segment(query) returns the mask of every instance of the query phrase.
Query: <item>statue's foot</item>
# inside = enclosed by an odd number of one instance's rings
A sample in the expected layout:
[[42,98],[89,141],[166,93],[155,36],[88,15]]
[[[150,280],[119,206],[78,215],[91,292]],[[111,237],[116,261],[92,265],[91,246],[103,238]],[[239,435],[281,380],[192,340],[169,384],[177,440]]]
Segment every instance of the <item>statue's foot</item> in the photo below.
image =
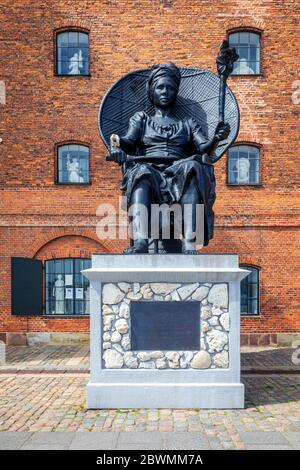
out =
[[132,246],[124,250],[123,253],[128,255],[129,254],[135,254],[148,253],[148,244],[146,243],[138,243],[140,244],[135,244]]
[[198,253],[198,252],[195,247],[195,242],[193,242],[183,239],[182,242],[182,253],[184,254],[193,255],[197,255]]
[[183,254],[192,255],[198,255],[198,251],[196,250],[183,250],[182,252]]

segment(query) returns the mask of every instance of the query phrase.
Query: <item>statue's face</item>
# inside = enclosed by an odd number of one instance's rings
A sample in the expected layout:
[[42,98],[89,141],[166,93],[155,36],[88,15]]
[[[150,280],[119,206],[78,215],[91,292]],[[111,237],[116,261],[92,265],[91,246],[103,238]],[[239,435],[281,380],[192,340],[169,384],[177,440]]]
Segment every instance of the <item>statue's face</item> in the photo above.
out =
[[154,89],[153,96],[153,102],[155,106],[162,108],[167,108],[171,106],[175,102],[177,95],[177,89],[172,80],[168,77],[161,77],[157,82]]

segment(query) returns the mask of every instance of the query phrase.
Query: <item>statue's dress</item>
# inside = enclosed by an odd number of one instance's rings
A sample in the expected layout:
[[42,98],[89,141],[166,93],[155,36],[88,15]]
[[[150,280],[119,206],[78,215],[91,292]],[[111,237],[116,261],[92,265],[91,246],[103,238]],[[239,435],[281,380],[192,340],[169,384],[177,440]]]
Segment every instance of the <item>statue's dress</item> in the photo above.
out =
[[214,214],[212,208],[215,198],[215,179],[213,165],[203,164],[199,146],[207,141],[202,133],[200,125],[191,117],[166,126],[159,125],[149,116],[144,112],[138,112],[130,119],[128,131],[124,139],[125,144],[121,147],[129,154],[139,156],[145,156],[153,158],[172,157],[177,161],[166,163],[126,163],[122,184],[122,188],[129,205],[133,188],[143,178],[148,178],[151,182],[153,203],[166,203],[170,205],[174,203],[179,203],[184,192],[188,180],[194,174],[201,200],[204,205],[205,229],[204,243],[206,246],[213,235],[213,222]]

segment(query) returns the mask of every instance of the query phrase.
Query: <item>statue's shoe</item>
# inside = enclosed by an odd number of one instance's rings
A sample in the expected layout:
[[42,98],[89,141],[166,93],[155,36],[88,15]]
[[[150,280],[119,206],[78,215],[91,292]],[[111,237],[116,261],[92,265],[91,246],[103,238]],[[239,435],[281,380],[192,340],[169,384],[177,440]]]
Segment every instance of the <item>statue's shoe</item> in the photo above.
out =
[[198,251],[195,248],[195,243],[190,242],[184,239],[182,241],[182,254],[193,255],[198,255]]
[[199,254],[197,250],[190,250],[186,249],[188,250],[184,250],[183,249],[182,254],[191,255],[197,255]]
[[123,253],[128,255],[129,254],[135,254],[148,253],[148,246],[146,245],[141,245],[139,246],[135,245],[131,246],[133,247],[126,248],[123,252]]

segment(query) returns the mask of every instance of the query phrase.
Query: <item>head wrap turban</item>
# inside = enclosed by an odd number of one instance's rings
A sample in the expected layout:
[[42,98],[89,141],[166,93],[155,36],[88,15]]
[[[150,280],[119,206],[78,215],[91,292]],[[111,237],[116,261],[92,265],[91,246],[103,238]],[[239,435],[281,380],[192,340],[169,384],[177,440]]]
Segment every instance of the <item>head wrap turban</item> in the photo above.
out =
[[153,93],[157,82],[160,78],[165,77],[169,77],[173,82],[178,91],[180,83],[181,77],[180,71],[178,67],[173,63],[169,62],[164,64],[158,65],[153,68],[150,74],[147,84],[147,92],[149,100],[153,103]]

